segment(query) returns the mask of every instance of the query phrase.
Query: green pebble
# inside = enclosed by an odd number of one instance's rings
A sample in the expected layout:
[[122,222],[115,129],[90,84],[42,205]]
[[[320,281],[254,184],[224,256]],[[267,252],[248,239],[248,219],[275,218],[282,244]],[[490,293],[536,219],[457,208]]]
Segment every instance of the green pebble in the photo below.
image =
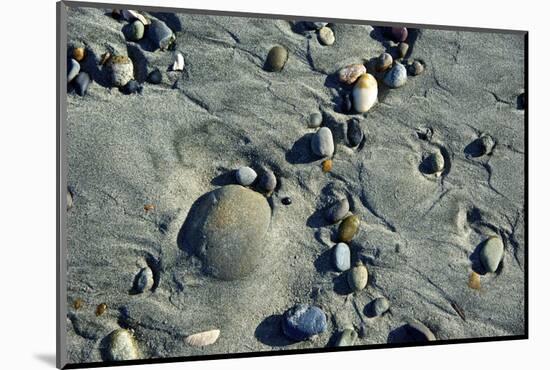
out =
[[138,20],[136,20],[131,24],[129,32],[129,39],[133,41],[138,41],[142,39],[144,35],[144,26],[142,22]]
[[347,328],[348,329],[344,329],[339,338],[336,344],[337,347],[352,346],[355,342],[358,337],[358,335],[355,331],[355,330]]
[[284,47],[280,46],[274,46],[268,54],[265,66],[265,70],[273,72],[278,72],[282,70],[285,65],[288,58],[288,52]]
[[351,215],[344,219],[341,223],[338,231],[339,241],[344,242],[350,242],[356,234],[359,228],[360,222],[360,218],[356,215]]

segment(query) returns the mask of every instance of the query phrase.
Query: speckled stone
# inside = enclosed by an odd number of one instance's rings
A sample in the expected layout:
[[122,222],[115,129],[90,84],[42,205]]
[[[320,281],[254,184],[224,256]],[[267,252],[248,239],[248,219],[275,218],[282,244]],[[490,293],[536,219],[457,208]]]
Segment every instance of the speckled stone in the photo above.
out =
[[67,78],[67,82],[71,82],[78,74],[80,71],[80,65],[76,60],[71,58],[68,63],[67,67],[68,71]]
[[113,56],[108,60],[107,65],[110,72],[110,79],[113,86],[120,87],[125,86],[128,82],[134,78],[133,74],[134,74],[133,64],[131,60],[127,56],[116,55],[118,56]]
[[285,312],[282,322],[283,333],[289,338],[296,341],[301,341],[306,340],[325,331],[327,327],[327,322],[325,313],[318,307],[314,306],[310,306],[303,304],[298,304]]
[[343,220],[340,225],[338,231],[339,241],[344,242],[350,242],[359,230],[360,222],[360,218],[356,215],[350,215]]
[[415,341],[423,342],[426,341],[433,341],[436,339],[434,334],[432,333],[430,329],[420,322],[415,320],[408,323],[405,328],[409,337]]
[[146,36],[152,43],[154,48],[157,49],[165,50],[175,41],[175,37],[171,29],[163,22],[159,20],[151,20],[151,24],[147,28]]
[[322,27],[319,31],[319,39],[320,43],[326,46],[329,46],[335,43],[335,37],[333,32],[331,28],[324,26],[326,27]]
[[327,127],[321,127],[316,133],[313,137],[311,141],[311,148],[314,154],[321,157],[331,157],[334,152],[334,145],[333,136],[331,130]]
[[348,142],[350,147],[355,147],[359,145],[363,139],[364,135],[360,125],[359,120],[354,118],[348,122],[347,129],[347,134]]
[[480,260],[487,272],[491,272],[492,273],[496,272],[498,268],[503,257],[504,249],[504,245],[501,238],[496,236],[493,236],[486,240],[480,251]]
[[107,343],[106,354],[107,359],[111,361],[121,361],[134,360],[139,358],[139,353],[133,334],[129,330],[123,329],[117,329],[110,333],[107,339]]
[[276,189],[277,183],[277,179],[274,173],[270,170],[265,170],[262,174],[259,180],[258,186],[264,191],[267,192],[271,192]]
[[342,331],[336,343],[336,347],[353,346],[358,337],[358,335],[354,330],[350,328],[347,328]]
[[84,96],[86,93],[91,80],[89,76],[86,72],[80,72],[73,81],[75,88],[76,93],[81,96]]
[[367,72],[366,67],[362,64],[352,64],[344,67],[340,69],[338,73],[338,77],[340,82],[348,85],[355,83],[360,76]]
[[349,204],[348,199],[344,198],[339,200],[332,205],[327,209],[325,217],[327,221],[331,223],[335,223],[341,220],[348,214],[349,210]]
[[405,67],[401,63],[396,62],[390,70],[386,72],[383,81],[385,85],[391,88],[398,88],[406,84],[407,80],[407,72]]
[[349,246],[345,243],[338,243],[333,250],[334,264],[337,270],[341,272],[349,270],[351,267],[351,254]]
[[256,179],[257,177],[257,173],[251,168],[246,166],[240,168],[235,172],[235,176],[237,181],[240,185],[247,186],[251,185]]
[[284,67],[288,59],[288,52],[284,47],[277,45],[272,48],[269,52],[266,60],[265,67],[266,70],[272,72],[280,72]]
[[321,114],[322,113],[314,112],[316,113],[312,113],[309,117],[308,123],[308,127],[312,128],[316,128],[320,126],[322,123],[323,118]]
[[227,185],[208,193],[203,196],[194,204],[187,217],[184,227],[184,244],[202,259],[209,272],[216,277],[226,280],[233,280],[246,277],[257,268],[266,252],[264,238],[270,224],[271,216],[271,209],[265,197],[259,193],[239,185]]

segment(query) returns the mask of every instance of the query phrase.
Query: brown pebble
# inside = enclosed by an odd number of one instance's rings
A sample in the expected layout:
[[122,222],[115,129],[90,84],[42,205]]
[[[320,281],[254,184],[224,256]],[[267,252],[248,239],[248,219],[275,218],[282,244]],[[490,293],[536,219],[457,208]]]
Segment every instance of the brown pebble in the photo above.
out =
[[73,302],[73,306],[75,310],[79,310],[83,305],[83,301],[79,298],[78,298]]
[[82,47],[78,47],[73,49],[73,58],[77,61],[79,62],[83,60],[85,56],[85,49]]
[[328,159],[322,162],[322,171],[326,173],[331,171],[333,166],[333,164],[332,160]]
[[397,49],[398,57],[400,58],[404,58],[407,53],[409,46],[407,43],[403,42],[402,42],[398,44]]
[[145,212],[147,212],[151,211],[155,209],[155,206],[152,204],[147,204],[143,206],[145,207],[144,208]]
[[475,272],[471,272],[469,276],[468,286],[472,289],[479,290],[480,290],[481,286],[480,275]]
[[341,223],[339,227],[338,233],[339,237],[339,241],[344,242],[350,242],[358,231],[360,223],[360,218],[356,215],[350,215],[344,219]]
[[98,316],[102,315],[107,309],[107,305],[104,303],[102,303],[97,306],[95,314]]

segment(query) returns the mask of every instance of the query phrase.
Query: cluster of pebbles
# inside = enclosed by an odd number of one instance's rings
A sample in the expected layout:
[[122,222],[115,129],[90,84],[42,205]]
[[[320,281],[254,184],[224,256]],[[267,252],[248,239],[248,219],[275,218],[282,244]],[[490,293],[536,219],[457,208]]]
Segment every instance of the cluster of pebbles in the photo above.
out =
[[[187,235],[189,244],[196,246],[196,254],[202,259],[210,274],[222,280],[234,280],[249,276],[260,263],[262,256],[261,246],[271,221],[271,208],[267,200],[277,188],[277,179],[273,171],[243,166],[234,171],[235,185],[226,185],[203,196],[192,216]],[[359,63],[347,65],[337,72],[338,81],[352,92],[343,98],[346,112],[366,113],[378,103],[378,87],[381,82],[391,89],[403,87],[407,82],[408,77],[421,75],[427,66],[420,60],[414,60],[405,66],[403,60],[409,53],[408,37],[409,31],[404,27],[393,27],[387,30],[387,35],[395,44],[394,53],[386,52],[373,59],[368,71],[366,65]],[[348,200],[344,196],[326,209],[325,218],[330,225],[338,225],[337,240],[331,251],[335,271],[344,274],[351,294],[361,294],[369,283],[369,271],[361,259],[352,255],[349,245],[361,228],[361,217],[351,212]],[[302,341],[311,339],[327,330],[328,317],[320,306],[299,303],[287,309],[282,316],[282,333],[292,341]],[[174,45],[175,35],[163,21],[148,19],[138,12],[129,10],[114,10],[113,17],[129,22],[123,27],[126,38],[131,42],[138,42],[146,37],[160,51],[168,50]],[[108,51],[100,62],[112,85],[129,94],[142,91],[143,86],[135,80],[133,61],[126,55],[111,55]],[[315,130],[310,143],[310,151],[322,160],[322,172],[331,172],[335,143],[331,129],[323,125],[323,115],[315,111],[309,117],[307,126]],[[114,361],[140,359],[138,345],[132,331],[123,328],[112,331],[107,338],[106,357]],[[85,95],[91,80],[90,75],[81,68],[81,63],[87,56],[86,47],[73,47],[68,64],[67,79],[78,95]],[[480,260],[487,272],[496,273],[504,255],[504,245],[500,236],[492,235],[484,242],[480,251]],[[276,45],[267,54],[264,70],[276,73],[282,72],[290,56],[284,46]],[[136,274],[133,291],[136,295],[153,291],[155,282],[153,271],[146,264]],[[183,342],[189,346],[204,346],[214,344],[220,335],[219,328],[186,336]],[[412,320],[404,327],[410,338],[419,341],[433,341],[435,337],[431,330],[419,321]],[[440,175],[445,167],[445,160],[440,150],[426,155],[421,164],[426,173]],[[304,22],[309,29],[316,30],[321,45],[330,46],[336,41],[334,31],[324,22]],[[365,137],[359,118],[352,118],[347,125],[347,140],[350,147],[358,147]],[[373,317],[381,317],[390,310],[391,303],[386,297],[377,297],[365,307]],[[337,335],[336,346],[352,346],[359,334],[352,328],[345,328]],[[477,140],[475,145],[481,155],[490,153],[495,144],[490,136],[484,135]],[[176,52],[171,71],[181,71],[185,67],[183,56]],[[162,74],[157,67],[147,77],[148,83],[157,84],[162,81]],[[480,289],[479,275],[471,274],[469,284],[472,289]],[[73,194],[67,192],[67,209],[73,207]],[[287,197],[282,199],[283,205],[290,205],[293,201]]]
[[[150,20],[140,13],[133,10],[119,10],[115,9],[112,13],[112,17],[125,23],[121,31],[129,42],[138,43],[144,39],[157,51],[175,50],[176,35],[163,21],[155,19]],[[100,68],[100,73],[104,74],[111,87],[117,88],[124,94],[142,93],[144,85],[135,79],[134,63],[129,56],[114,54],[110,51],[106,51],[99,60],[92,62]],[[67,62],[67,81],[70,87],[80,96],[85,96],[93,79],[88,71],[84,70],[84,63],[89,56],[85,46],[74,46],[69,49],[69,58]],[[175,51],[173,64],[166,69],[175,72],[182,72],[185,66],[183,54]],[[151,84],[160,84],[162,80],[162,74],[160,68],[155,68],[148,75],[146,81]]]

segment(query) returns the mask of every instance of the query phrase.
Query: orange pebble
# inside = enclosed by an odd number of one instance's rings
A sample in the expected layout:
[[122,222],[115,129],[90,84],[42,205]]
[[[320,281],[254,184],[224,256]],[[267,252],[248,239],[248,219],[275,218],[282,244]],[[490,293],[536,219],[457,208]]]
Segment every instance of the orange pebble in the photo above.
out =
[[332,160],[330,159],[328,159],[322,162],[322,168],[323,172],[330,172],[332,169]]
[[98,316],[102,315],[107,309],[107,305],[104,303],[102,303],[97,306],[95,314]]
[[144,206],[144,210],[147,212],[151,211],[155,209],[155,206],[152,204],[147,204]]
[[480,290],[481,286],[480,275],[475,272],[471,272],[469,278],[468,285],[471,289]]
[[77,61],[79,62],[83,60],[85,56],[85,49],[81,47],[77,47],[79,48],[74,48],[73,53],[73,58]]

